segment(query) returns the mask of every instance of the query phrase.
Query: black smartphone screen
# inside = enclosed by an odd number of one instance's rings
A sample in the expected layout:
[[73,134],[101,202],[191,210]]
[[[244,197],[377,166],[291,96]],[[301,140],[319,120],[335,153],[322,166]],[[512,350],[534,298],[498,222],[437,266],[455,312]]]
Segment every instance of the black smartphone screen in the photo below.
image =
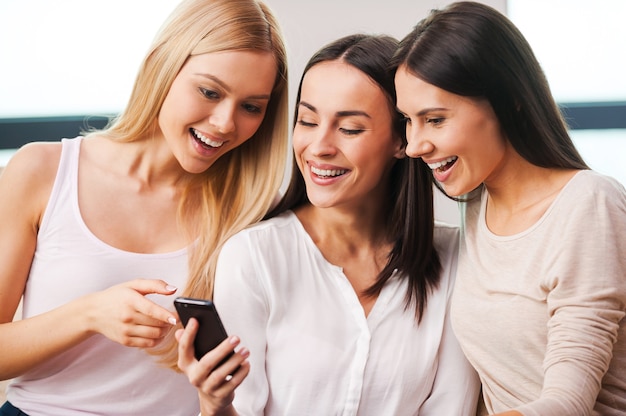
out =
[[198,360],[228,337],[220,318],[212,301],[192,298],[179,297],[174,300],[174,304],[183,325],[186,326],[191,316],[199,321],[199,328],[194,341],[195,356]]

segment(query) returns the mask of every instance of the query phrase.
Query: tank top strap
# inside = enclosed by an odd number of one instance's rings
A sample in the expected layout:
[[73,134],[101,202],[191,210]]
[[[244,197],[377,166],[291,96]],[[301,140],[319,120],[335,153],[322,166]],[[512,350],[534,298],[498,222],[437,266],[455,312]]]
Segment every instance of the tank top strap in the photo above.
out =
[[78,170],[80,147],[83,137],[79,136],[71,139],[67,138],[61,139],[62,147],[60,160],[52,190],[41,222],[39,234],[45,231],[51,218],[56,210],[58,202],[67,203],[72,203],[71,196],[76,194],[76,190],[78,178]]

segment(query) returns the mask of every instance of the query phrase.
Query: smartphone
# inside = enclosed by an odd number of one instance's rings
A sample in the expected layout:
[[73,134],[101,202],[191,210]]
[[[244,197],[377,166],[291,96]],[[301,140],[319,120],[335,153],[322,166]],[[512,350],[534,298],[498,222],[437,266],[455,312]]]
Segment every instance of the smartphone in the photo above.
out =
[[[198,360],[228,337],[213,302],[209,300],[181,297],[174,299],[174,304],[183,325],[186,326],[191,317],[195,318],[199,323],[199,327],[194,342],[195,356]],[[230,353],[218,366],[228,359],[234,353]]]

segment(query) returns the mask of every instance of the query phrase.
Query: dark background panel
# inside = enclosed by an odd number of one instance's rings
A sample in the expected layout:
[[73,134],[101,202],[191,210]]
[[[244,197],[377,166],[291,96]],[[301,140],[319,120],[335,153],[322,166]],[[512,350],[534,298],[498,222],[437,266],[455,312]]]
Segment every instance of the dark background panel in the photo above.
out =
[[571,129],[575,130],[578,129],[626,129],[626,102],[592,102],[590,103],[564,103],[560,104],[561,109]]
[[[74,137],[90,129],[100,129],[106,126],[112,116],[98,116],[77,115],[73,116],[45,117],[11,118],[0,119],[0,149],[15,149],[26,143],[34,141],[54,141],[64,138]],[[607,129],[626,129],[626,102],[592,102],[588,103],[561,103],[560,106],[568,124],[572,130]]]
[[79,116],[41,117],[15,118],[0,119],[0,149],[13,149],[18,148],[26,143],[34,141],[57,141],[63,138],[70,138],[75,137],[90,129],[100,129],[106,126],[109,120],[109,116],[87,116],[81,115]]

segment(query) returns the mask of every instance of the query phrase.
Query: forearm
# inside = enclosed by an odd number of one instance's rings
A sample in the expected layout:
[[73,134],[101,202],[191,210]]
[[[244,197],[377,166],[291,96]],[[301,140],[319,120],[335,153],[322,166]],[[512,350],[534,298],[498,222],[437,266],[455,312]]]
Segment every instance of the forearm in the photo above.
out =
[[4,380],[19,376],[85,340],[94,333],[89,331],[82,304],[85,300],[78,300],[49,312],[26,319],[0,324],[0,374],[0,379]]

